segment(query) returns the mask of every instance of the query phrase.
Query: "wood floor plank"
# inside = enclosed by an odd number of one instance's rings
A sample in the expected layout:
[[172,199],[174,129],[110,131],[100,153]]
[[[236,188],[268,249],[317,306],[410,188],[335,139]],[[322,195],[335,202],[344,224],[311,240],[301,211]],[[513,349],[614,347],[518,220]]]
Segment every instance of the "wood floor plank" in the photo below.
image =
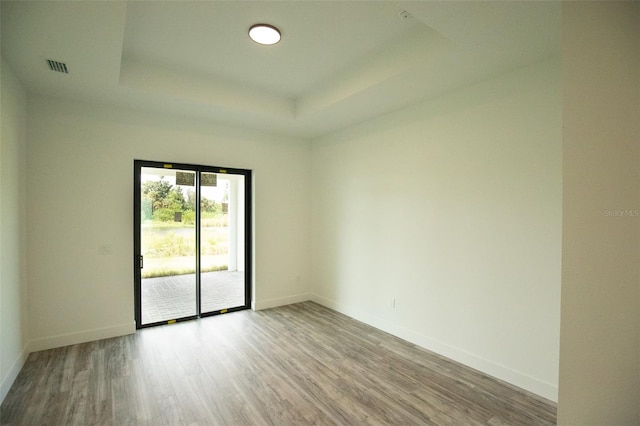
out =
[[306,302],[257,312],[245,311],[142,330],[132,335],[30,354],[22,370],[0,408],[0,425],[235,425],[490,425],[551,425],[556,423],[556,405],[541,398],[311,302]]

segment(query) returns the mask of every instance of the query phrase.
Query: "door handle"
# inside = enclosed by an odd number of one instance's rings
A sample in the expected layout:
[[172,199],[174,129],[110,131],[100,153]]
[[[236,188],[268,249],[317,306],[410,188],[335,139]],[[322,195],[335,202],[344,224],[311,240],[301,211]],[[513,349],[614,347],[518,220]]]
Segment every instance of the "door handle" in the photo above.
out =
[[143,265],[144,263],[143,259],[143,255],[140,255],[139,258],[139,265],[140,269],[143,269]]

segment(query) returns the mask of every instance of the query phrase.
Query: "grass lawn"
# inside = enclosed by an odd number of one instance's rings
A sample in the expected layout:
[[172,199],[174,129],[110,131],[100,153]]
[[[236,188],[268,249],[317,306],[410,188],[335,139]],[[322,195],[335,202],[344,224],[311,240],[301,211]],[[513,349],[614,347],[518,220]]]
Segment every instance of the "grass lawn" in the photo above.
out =
[[[142,271],[142,278],[151,278],[156,277],[189,274],[195,273],[195,256],[183,256],[179,257],[144,258],[144,267]],[[201,272],[208,272],[228,269],[228,255],[224,254],[222,255],[205,255],[201,256]]]

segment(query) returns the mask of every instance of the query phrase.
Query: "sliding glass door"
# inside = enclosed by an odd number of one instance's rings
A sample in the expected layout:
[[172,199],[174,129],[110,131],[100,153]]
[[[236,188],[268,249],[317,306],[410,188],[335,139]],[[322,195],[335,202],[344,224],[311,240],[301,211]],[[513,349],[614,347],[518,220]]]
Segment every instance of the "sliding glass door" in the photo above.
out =
[[248,170],[135,160],[134,165],[134,251],[136,322],[138,328],[250,308],[251,189],[251,172]]

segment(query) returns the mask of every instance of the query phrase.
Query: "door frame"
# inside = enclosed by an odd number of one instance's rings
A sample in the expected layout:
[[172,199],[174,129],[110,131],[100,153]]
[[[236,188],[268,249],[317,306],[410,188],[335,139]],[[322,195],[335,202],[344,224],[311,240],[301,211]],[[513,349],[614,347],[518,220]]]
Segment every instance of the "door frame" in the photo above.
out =
[[[136,329],[222,314],[251,308],[251,296],[253,268],[252,198],[252,170],[246,169],[199,165],[183,163],[153,161],[134,159],[134,195],[133,199],[134,219],[133,224],[134,244],[133,251],[134,287],[134,305]],[[201,287],[200,278],[201,274],[200,255],[200,209],[196,209],[196,315],[148,324],[142,324],[142,293],[141,242],[141,170],[144,167],[185,170],[196,172],[196,204],[200,206],[200,198],[199,177],[201,172],[244,176],[244,225],[245,229],[244,238],[244,305],[236,307],[203,313],[201,313]]]

